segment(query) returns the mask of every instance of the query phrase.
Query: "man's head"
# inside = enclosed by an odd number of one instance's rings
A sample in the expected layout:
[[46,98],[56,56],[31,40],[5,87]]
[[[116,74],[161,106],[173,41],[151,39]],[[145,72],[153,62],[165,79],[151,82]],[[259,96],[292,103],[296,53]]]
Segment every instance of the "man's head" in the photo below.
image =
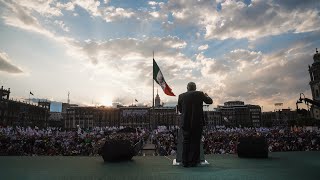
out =
[[195,91],[196,89],[196,84],[193,82],[189,82],[187,86],[187,90],[190,91]]

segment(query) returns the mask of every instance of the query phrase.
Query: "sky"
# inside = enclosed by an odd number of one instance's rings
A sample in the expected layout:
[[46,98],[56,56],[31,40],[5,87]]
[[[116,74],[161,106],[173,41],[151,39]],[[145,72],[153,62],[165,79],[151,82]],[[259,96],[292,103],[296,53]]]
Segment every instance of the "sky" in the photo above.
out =
[[133,1],[123,0],[0,0],[0,85],[11,89],[11,99],[28,99],[30,90],[33,94],[32,98],[47,99],[54,102],[67,102],[68,92],[70,92],[70,103],[84,105],[110,105],[114,102],[119,102],[126,106],[135,103],[139,105],[152,105],[152,62],[153,54],[168,84],[177,96],[171,97],[164,94],[160,86],[155,85],[155,93],[158,89],[161,100],[166,105],[175,105],[179,94],[185,92],[187,83],[193,80],[197,85],[197,90],[205,92],[214,100],[211,109],[228,101],[239,100],[249,104],[256,104],[262,106],[264,111],[273,111],[276,103],[283,103],[283,108],[294,108],[301,92],[311,99],[310,80],[307,66],[312,64],[316,48],[320,48],[320,3],[316,0],[193,0],[177,0],[157,1],[137,0]]

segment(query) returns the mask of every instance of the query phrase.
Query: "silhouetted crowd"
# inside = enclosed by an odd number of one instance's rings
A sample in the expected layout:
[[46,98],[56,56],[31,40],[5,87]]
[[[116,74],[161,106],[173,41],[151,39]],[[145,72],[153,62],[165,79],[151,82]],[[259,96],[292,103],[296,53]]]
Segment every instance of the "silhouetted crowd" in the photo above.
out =
[[[123,128],[96,128],[89,130],[83,130],[79,128],[73,131],[63,131],[58,128],[49,128],[45,129],[16,127],[0,127],[0,155],[31,156],[41,155],[48,156],[96,156],[101,154],[102,147],[107,140],[129,140],[133,146],[141,140],[147,141],[149,135],[152,142],[156,147],[155,155],[167,156],[168,155],[176,155],[177,149],[177,137],[178,131],[174,130],[158,129],[150,133],[146,130],[129,129]],[[268,144],[268,149],[270,152],[287,151],[320,151],[320,132],[316,131],[307,131],[301,128],[289,129],[267,128],[235,128],[233,129],[222,129],[205,131],[202,139],[204,146],[204,150],[205,154],[232,154],[236,153],[237,144],[240,137],[249,136],[262,136],[266,137]]]
[[61,131],[61,129],[55,128],[40,129],[36,128],[26,128],[18,127],[14,128],[10,127],[0,128],[0,155],[27,156],[43,155],[44,156],[96,156],[101,154],[102,147],[107,140],[129,140],[133,145],[143,138],[147,138],[147,133],[143,131],[130,132],[122,131],[120,133],[118,128],[97,128],[87,131],[79,129],[74,131]]
[[[314,131],[307,131],[301,128],[290,129],[268,128],[235,128],[233,129],[221,129],[217,130],[205,131],[202,139],[203,143],[204,153],[207,154],[235,154],[237,151],[237,147],[238,141],[240,137],[251,136],[264,136],[268,143],[268,148],[269,152],[290,151],[320,151],[320,132]],[[172,155],[176,153],[177,147],[177,131],[167,131],[159,133],[156,132],[154,136],[154,143],[157,149],[156,150],[158,155]]]
[[156,155],[165,156],[172,155],[176,155],[177,147],[177,131],[160,132],[154,131],[153,134],[152,140],[153,144],[155,144],[156,151]]

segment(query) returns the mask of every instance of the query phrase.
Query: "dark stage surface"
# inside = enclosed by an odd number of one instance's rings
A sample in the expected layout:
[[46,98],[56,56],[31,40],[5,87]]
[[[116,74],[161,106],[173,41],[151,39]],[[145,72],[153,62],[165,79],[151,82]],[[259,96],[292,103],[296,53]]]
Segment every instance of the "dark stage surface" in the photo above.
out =
[[132,161],[128,162],[114,163],[104,163],[101,157],[66,157],[60,156],[50,157],[46,156],[40,157],[14,157],[4,156],[0,157],[0,180],[23,179],[80,179],[137,179],[171,179],[175,180],[182,179],[271,179],[302,179],[306,180],[313,179],[320,179],[320,151],[316,152],[288,152],[270,153],[270,159],[243,159],[239,158],[235,155],[209,155],[205,157],[211,165],[203,167],[185,168],[178,166],[172,166],[172,161],[173,157],[150,156],[142,157],[134,157]]

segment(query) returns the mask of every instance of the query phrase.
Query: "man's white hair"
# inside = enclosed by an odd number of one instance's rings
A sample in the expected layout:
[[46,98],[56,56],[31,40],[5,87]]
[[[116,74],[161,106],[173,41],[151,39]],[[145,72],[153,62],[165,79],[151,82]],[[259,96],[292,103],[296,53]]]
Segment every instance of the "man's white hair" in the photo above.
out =
[[196,84],[193,82],[189,82],[187,86],[187,90],[189,91],[193,91],[196,90]]

